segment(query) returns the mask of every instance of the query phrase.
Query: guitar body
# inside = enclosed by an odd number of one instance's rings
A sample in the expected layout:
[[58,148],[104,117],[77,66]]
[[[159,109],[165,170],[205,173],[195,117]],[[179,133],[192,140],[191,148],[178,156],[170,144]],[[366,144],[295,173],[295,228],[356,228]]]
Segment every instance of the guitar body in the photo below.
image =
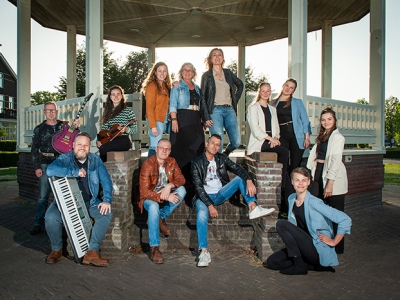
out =
[[[73,143],[76,135],[80,132],[79,129],[76,129],[74,124],[73,124],[69,127],[68,122],[64,122],[62,127],[62,131],[58,133],[53,137],[52,144],[54,149],[58,152],[62,154],[68,153],[72,151],[73,149]],[[85,97],[83,103],[80,108],[76,117],[75,120],[78,119],[82,111],[86,104],[93,95],[93,93],[91,93]]]
[[80,131],[81,130],[74,129],[70,130],[70,125],[69,127],[68,122],[64,122],[63,126],[62,127],[62,131],[58,133],[54,136],[52,141],[53,147],[56,151],[62,154],[68,153],[72,151],[73,149],[73,142],[75,138],[75,137]]

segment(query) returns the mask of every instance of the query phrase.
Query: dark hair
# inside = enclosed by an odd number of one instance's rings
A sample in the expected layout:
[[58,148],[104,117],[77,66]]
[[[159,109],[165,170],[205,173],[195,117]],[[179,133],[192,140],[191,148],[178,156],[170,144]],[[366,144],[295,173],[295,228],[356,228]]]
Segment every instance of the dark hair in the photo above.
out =
[[74,142],[78,137],[83,136],[89,138],[90,141],[91,139],[91,138],[89,134],[85,132],[79,132],[75,137]]
[[218,134],[213,134],[210,136],[209,137],[207,140],[208,143],[212,137],[214,137],[220,140],[222,140],[221,136]]
[[[112,85],[108,90],[108,95],[105,103],[103,115],[101,118],[100,123],[101,124],[107,123],[109,120],[113,118],[119,114],[127,107],[126,102],[125,96],[124,95],[124,91],[122,87],[118,85]],[[121,101],[117,107],[115,109],[113,103],[111,99],[111,92],[116,89],[118,89],[121,93],[122,97]]]
[[311,179],[311,177],[310,173],[306,168],[302,167],[298,167],[294,169],[291,174],[291,179],[293,179],[294,175],[294,173],[297,173],[302,175],[308,178],[309,179]]
[[213,66],[212,62],[211,60],[213,51],[217,50],[221,52],[222,53],[223,61],[221,65],[222,68],[225,62],[223,50],[219,48],[213,48],[209,53],[206,59],[205,58],[205,62],[207,70],[211,70]]
[[335,121],[335,123],[332,129],[328,131],[323,127],[321,123],[320,123],[319,128],[318,134],[316,138],[316,144],[318,145],[328,140],[331,134],[337,127],[337,120],[336,115],[334,110],[333,110],[331,105],[329,105],[321,111],[320,118],[320,122],[321,122],[322,115],[330,113],[333,117]]
[[[282,96],[283,92],[283,87],[287,82],[291,82],[295,84],[295,91],[297,87],[297,81],[293,78],[288,78],[284,83],[282,86],[281,92],[275,97],[273,102],[273,106],[277,106],[276,105],[280,97]],[[291,103],[291,102],[293,95],[291,94],[289,99],[285,105],[284,108],[290,107]]]
[[162,94],[162,84],[161,87],[157,79],[156,72],[159,66],[165,66],[167,70],[167,75],[163,82],[164,82],[168,90],[169,91],[170,91],[172,86],[171,79],[169,72],[168,67],[164,62],[157,62],[157,63],[153,65],[152,69],[149,72],[144,82],[143,82],[141,91],[145,96],[147,87],[151,82],[155,82],[157,87],[159,94]]

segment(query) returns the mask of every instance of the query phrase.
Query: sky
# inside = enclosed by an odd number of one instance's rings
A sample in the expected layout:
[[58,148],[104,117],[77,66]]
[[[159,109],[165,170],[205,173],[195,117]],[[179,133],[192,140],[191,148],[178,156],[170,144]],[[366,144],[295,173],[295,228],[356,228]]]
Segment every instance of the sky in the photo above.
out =
[[[333,68],[332,99],[354,102],[362,98],[369,99],[369,14],[357,22],[333,27]],[[67,39],[66,32],[57,31],[45,28],[32,20],[32,35],[31,92],[42,91],[55,92],[61,76],[66,76],[66,61]],[[255,77],[262,74],[268,76],[274,92],[279,92],[282,85],[288,76],[288,39],[281,39],[272,42],[246,47],[246,66],[253,68]],[[400,84],[398,84],[400,65],[398,57],[400,46],[399,24],[396,19],[400,14],[400,0],[386,0],[386,77],[385,95],[386,99],[391,96],[400,97]],[[0,50],[16,73],[17,67],[17,8],[6,0],[0,0]],[[163,61],[168,65],[170,73],[177,73],[181,65],[185,62],[193,63],[199,75],[197,81],[199,85],[201,75],[205,70],[204,59],[212,48],[208,47],[193,47],[191,48],[156,48],[156,55],[157,61]],[[307,88],[307,95],[320,96],[321,90],[321,31],[308,33],[307,46],[308,73]],[[110,51],[114,52],[113,58],[123,61],[129,52],[144,50],[141,48],[108,41],[107,46]],[[236,47],[223,47],[226,64],[236,60],[238,53]],[[85,37],[78,35],[77,40],[78,45],[84,44]]]

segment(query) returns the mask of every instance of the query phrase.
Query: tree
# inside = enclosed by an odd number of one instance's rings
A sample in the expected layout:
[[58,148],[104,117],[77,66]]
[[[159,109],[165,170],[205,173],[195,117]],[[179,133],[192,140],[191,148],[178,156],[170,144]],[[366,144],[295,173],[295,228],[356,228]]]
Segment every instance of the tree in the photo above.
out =
[[362,99],[358,99],[356,102],[356,103],[361,104],[369,105],[369,103],[366,99],[365,101],[365,98],[360,98]]
[[[108,51],[108,49],[105,44],[103,48],[103,87],[104,85],[103,93],[107,94],[107,89],[111,86],[116,84],[121,86],[125,91],[125,93],[129,93],[138,92],[148,72],[147,58],[147,51],[144,50],[139,52],[131,52],[127,57],[126,62],[122,63],[119,61],[112,58],[113,52]],[[83,44],[77,48],[76,73],[76,93],[78,97],[85,96],[86,80],[86,52],[85,45]],[[65,77],[60,77],[59,84],[57,89],[61,99],[66,99],[66,91],[67,81]]]
[[57,101],[61,100],[59,93],[55,92],[43,91],[38,91],[32,94],[31,93],[31,98],[30,103],[31,101],[31,106],[42,104],[43,104],[50,101],[58,102]]
[[[248,67],[245,68],[245,93],[249,92],[250,91],[257,91],[259,87],[260,84],[264,82],[268,82],[268,76],[263,74],[260,75],[254,78],[253,75],[253,68],[252,68],[248,66]],[[237,74],[237,61],[232,61],[231,64],[227,65],[226,67],[231,70],[234,74]]]
[[400,102],[398,98],[393,96],[390,96],[389,98],[385,100],[385,132],[388,137],[390,137],[390,139],[394,139],[395,135],[395,133],[400,131]]

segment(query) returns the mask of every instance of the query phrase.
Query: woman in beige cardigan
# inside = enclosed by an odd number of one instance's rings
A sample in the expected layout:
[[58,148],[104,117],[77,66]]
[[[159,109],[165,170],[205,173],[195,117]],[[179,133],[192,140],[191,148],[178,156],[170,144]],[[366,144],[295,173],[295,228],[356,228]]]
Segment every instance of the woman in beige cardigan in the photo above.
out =
[[[274,152],[278,154],[278,162],[283,165],[282,172],[282,177],[281,194],[285,195],[285,185],[290,182],[287,171],[289,154],[289,150],[281,146],[279,139],[280,135],[279,123],[277,117],[276,108],[270,105],[271,87],[269,83],[262,83],[259,88],[256,100],[249,106],[247,118],[250,126],[251,132],[248,145],[247,154],[250,155],[254,152]],[[284,196],[281,205],[281,212],[287,213],[287,197]]]
[[[344,205],[345,195],[348,190],[347,172],[342,160],[345,139],[336,126],[337,119],[335,113],[330,106],[321,111],[320,120],[321,124],[317,138],[308,158],[307,164],[307,168],[311,170],[311,174],[314,180],[315,184],[310,192],[316,197],[323,199],[326,204],[341,211],[344,211]],[[334,248],[338,254],[343,253],[344,249],[344,239]],[[334,234],[336,234],[338,224],[334,224]]]

